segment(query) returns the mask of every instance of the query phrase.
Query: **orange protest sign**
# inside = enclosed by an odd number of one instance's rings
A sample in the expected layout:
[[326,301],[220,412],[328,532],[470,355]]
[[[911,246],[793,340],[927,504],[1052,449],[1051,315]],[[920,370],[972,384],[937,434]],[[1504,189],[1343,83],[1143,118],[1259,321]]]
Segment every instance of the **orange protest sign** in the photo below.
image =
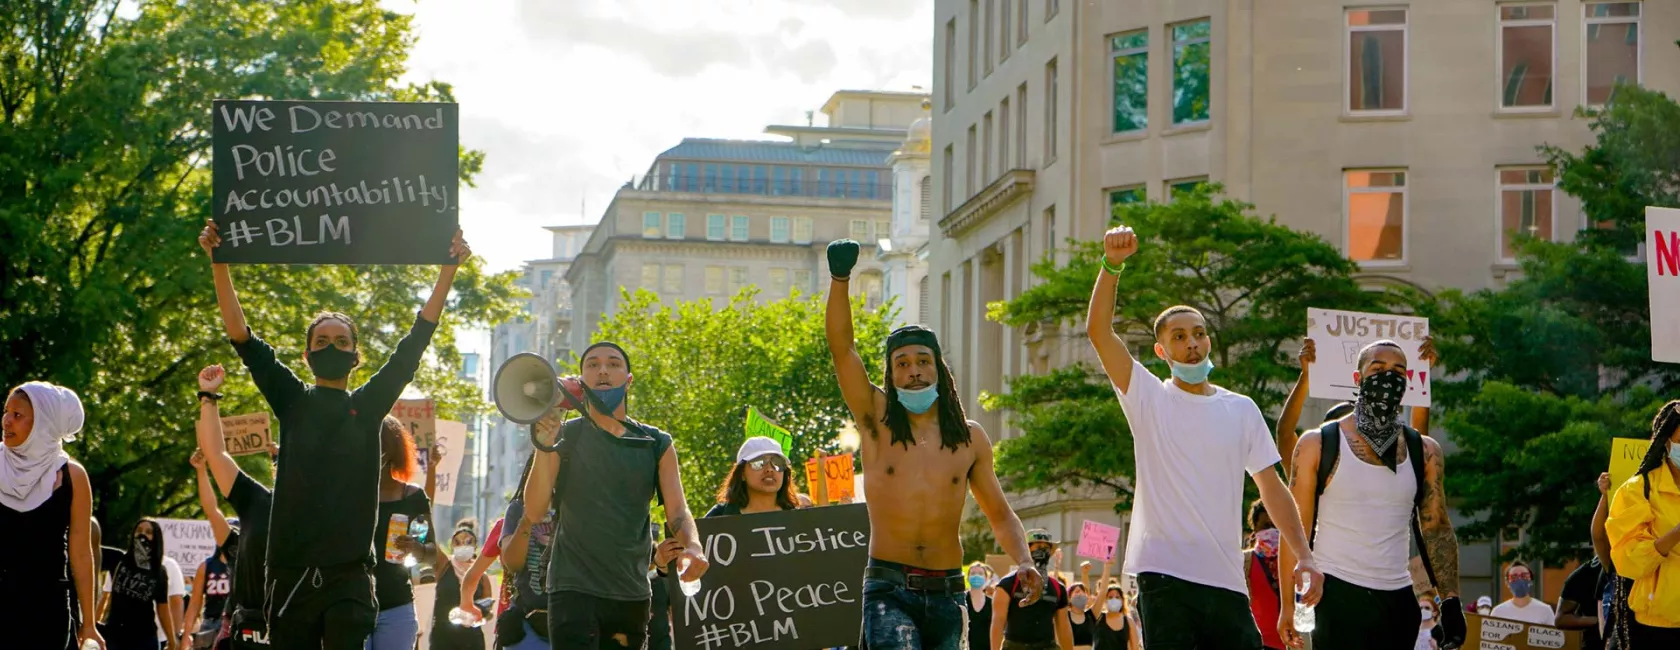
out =
[[807,460],[805,469],[806,473],[807,485],[814,506],[826,505],[827,501],[825,497],[824,483],[822,479],[823,473],[821,466],[821,460],[816,457]]
[[824,458],[824,479],[828,503],[850,503],[855,497],[855,484],[853,454],[848,454],[836,456],[828,456]]

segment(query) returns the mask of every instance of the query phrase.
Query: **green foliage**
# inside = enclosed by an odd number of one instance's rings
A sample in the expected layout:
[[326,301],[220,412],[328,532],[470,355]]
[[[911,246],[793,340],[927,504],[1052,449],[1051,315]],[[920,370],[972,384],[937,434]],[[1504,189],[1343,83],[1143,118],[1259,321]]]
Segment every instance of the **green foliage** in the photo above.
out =
[[[198,510],[188,458],[193,446],[195,375],[204,364],[222,363],[230,368],[225,415],[266,409],[222,335],[209,270],[195,236],[209,212],[211,101],[220,98],[454,101],[447,84],[399,85],[412,38],[407,17],[381,9],[375,0],[299,0],[258,3],[218,0],[147,3],[116,13],[116,2],[62,0],[0,9],[0,242],[0,376],[10,385],[37,378],[67,385],[81,393],[88,412],[84,435],[67,450],[87,466],[94,490],[95,512],[109,531],[127,531],[140,516],[194,516]],[[382,363],[411,321],[436,277],[437,267],[240,267],[234,271],[253,331],[268,339],[305,378],[301,357],[303,329],[317,310],[344,310],[362,325],[364,366],[352,380],[361,382]],[[474,390],[457,379],[456,324],[499,321],[516,313],[511,275],[488,276],[471,263],[456,278],[454,299],[415,386],[438,399],[444,416],[487,408]],[[463,182],[482,167],[482,153],[462,152]],[[240,460],[260,478],[268,475],[267,461],[254,457]]]
[[[625,295],[617,311],[601,323],[593,341],[614,341],[629,353],[635,373],[627,411],[634,417],[669,432],[676,440],[687,503],[701,515],[711,506],[744,438],[745,408],[751,405],[794,435],[790,458],[797,466],[820,449],[835,453],[838,434],[851,421],[834,374],[824,332],[825,297],[795,293],[791,297],[764,303],[756,302],[757,289],[748,288],[718,309],[707,299],[663,305],[657,295],[645,290]],[[874,312],[864,310],[862,297],[853,300],[856,345],[871,377],[884,372],[884,346],[894,308],[886,305]]]
[[1446,378],[1436,384],[1442,422],[1460,449],[1448,459],[1447,488],[1461,509],[1477,517],[1458,531],[1463,540],[1489,540],[1502,533],[1527,532],[1507,556],[1560,561],[1590,555],[1586,526],[1598,498],[1593,481],[1606,469],[1612,437],[1650,438],[1649,424],[1663,397],[1680,389],[1680,367],[1651,361],[1647,279],[1643,261],[1628,259],[1643,236],[1645,206],[1680,207],[1680,137],[1670,126],[1680,119],[1680,106],[1663,93],[1623,85],[1608,108],[1586,111],[1598,140],[1578,154],[1549,146],[1541,149],[1556,168],[1560,188],[1582,199],[1589,221],[1601,226],[1583,231],[1569,244],[1526,239],[1518,244],[1522,274],[1500,290],[1446,291],[1419,310],[1431,319]]
[[[1161,376],[1166,376],[1166,365],[1153,354],[1152,319],[1165,308],[1179,303],[1193,306],[1205,313],[1212,334],[1213,382],[1250,396],[1269,414],[1279,405],[1300,369],[1284,346],[1305,336],[1305,311],[1311,307],[1385,311],[1402,303],[1399,296],[1362,290],[1352,277],[1357,267],[1323,239],[1250,214],[1252,205],[1215,197],[1222,189],[1212,184],[1178,195],[1171,204],[1141,203],[1116,206],[1115,218],[1137,231],[1141,246],[1119,278],[1114,326],[1133,346],[1133,354]],[[1135,469],[1130,434],[1107,378],[1097,369],[1077,364],[1043,376],[1023,375],[1011,380],[1008,394],[981,397],[987,409],[1003,409],[1027,435],[1001,443],[998,453],[999,474],[1014,487],[1027,489],[1096,484],[1114,489],[1126,506]],[[1012,301],[989,304],[989,317],[1012,327],[1083,323],[1101,258],[1100,242],[1070,241],[1063,264],[1049,258],[1031,267],[1041,281]]]

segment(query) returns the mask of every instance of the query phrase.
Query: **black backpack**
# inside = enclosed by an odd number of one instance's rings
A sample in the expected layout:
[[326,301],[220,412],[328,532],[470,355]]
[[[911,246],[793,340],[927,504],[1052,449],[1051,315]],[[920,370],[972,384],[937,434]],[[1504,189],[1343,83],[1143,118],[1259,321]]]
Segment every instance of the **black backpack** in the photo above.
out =
[[[1425,459],[1421,434],[1410,426],[1402,425],[1402,435],[1413,470],[1416,484],[1411,522],[1411,530],[1426,574],[1432,586],[1436,586],[1436,577],[1421,532],[1419,517],[1423,498],[1426,493]],[[1316,522],[1319,511],[1318,501],[1335,469],[1341,446],[1339,420],[1324,424],[1319,431],[1321,436],[1321,456],[1317,470],[1317,481],[1314,498],[1314,516],[1308,531],[1310,543],[1316,539]]]

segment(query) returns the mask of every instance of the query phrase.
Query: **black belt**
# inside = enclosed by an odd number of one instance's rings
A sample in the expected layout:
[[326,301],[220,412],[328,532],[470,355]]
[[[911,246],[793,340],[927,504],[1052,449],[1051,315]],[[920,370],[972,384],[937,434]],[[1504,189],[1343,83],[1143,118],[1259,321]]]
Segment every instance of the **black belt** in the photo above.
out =
[[916,591],[947,594],[959,594],[968,590],[967,581],[961,574],[942,576],[934,576],[910,573],[910,574],[892,568],[876,566],[870,566],[865,568],[865,578],[889,582],[912,591]]

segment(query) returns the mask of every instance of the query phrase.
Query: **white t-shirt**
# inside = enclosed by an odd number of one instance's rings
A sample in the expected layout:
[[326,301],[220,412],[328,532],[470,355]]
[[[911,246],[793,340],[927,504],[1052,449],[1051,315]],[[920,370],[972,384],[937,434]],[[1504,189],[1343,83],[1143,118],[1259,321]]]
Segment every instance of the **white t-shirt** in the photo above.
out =
[[[170,597],[186,597],[188,593],[183,572],[178,562],[171,557],[165,556],[162,561],[166,572],[167,594]],[[154,621],[158,630],[158,640],[167,641],[163,625],[154,613]],[[185,621],[177,621],[177,625],[184,625]]]
[[1251,398],[1215,386],[1213,395],[1197,395],[1183,391],[1171,380],[1161,381],[1134,359],[1129,392],[1116,391],[1133,433],[1137,478],[1124,573],[1161,573],[1191,582],[1248,594],[1242,563],[1242,539],[1244,471],[1251,475],[1266,470],[1281,460],[1261,412]]
[[1533,598],[1526,607],[1518,607],[1512,599],[1498,605],[1489,612],[1492,617],[1550,626],[1554,625],[1555,617],[1552,608],[1544,602]]

